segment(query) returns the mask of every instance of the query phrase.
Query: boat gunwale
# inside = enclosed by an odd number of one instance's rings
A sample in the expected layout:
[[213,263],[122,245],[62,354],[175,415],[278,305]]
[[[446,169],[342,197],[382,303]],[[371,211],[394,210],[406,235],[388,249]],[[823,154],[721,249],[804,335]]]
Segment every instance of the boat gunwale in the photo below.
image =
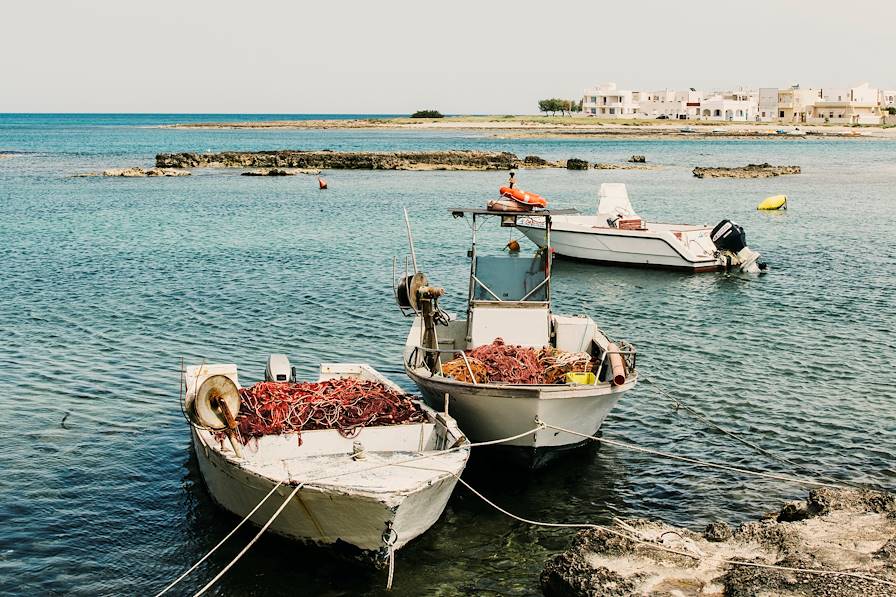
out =
[[[684,254],[681,248],[674,245],[667,239],[661,236],[656,232],[652,232],[648,230],[652,236],[642,236],[642,238],[648,238],[652,240],[657,240],[665,243],[671,248],[685,261],[690,264],[697,266],[701,264],[715,264],[717,269],[721,267],[718,258],[710,259],[697,259],[691,258]],[[598,231],[593,232],[581,230],[568,230],[551,226],[553,232],[558,233],[580,234],[587,235],[601,235],[632,238],[630,233],[639,232],[646,232],[637,230],[615,230],[607,229],[607,233],[600,229],[594,229]],[[541,227],[517,224],[517,228],[526,228],[532,230],[541,230]],[[674,268],[691,269],[686,266],[667,265],[655,267],[670,267]],[[566,256],[556,250],[556,242],[552,242],[554,253],[559,256]],[[602,260],[607,263],[617,264],[626,264],[629,262]],[[571,257],[575,259],[580,259],[584,261],[601,261],[585,258],[579,258]],[[649,267],[654,267],[654,264],[643,264]]]

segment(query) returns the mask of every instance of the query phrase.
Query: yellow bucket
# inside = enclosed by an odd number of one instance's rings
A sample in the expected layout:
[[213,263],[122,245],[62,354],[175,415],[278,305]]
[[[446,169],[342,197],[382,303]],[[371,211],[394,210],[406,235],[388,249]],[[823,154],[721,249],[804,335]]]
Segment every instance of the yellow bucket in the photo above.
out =
[[572,383],[586,385],[593,385],[596,380],[595,374],[592,372],[570,372],[565,374],[566,383]]

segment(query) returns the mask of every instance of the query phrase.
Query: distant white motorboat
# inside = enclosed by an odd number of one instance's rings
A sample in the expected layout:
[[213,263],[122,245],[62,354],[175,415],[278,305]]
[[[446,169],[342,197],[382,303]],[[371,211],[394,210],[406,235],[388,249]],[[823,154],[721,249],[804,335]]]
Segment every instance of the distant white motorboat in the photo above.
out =
[[[563,451],[583,444],[582,436],[546,428],[527,434],[539,421],[593,436],[623,394],[634,387],[638,379],[635,347],[623,341],[613,342],[588,315],[564,316],[551,312],[551,251],[539,251],[533,258],[520,255],[478,255],[475,233],[483,218],[500,220],[502,226],[511,226],[528,215],[477,209],[451,209],[454,217],[470,217],[473,234],[467,315],[465,319],[449,319],[438,309],[437,301],[445,290],[430,286],[421,271],[402,279],[395,294],[404,313],[414,318],[405,346],[404,368],[431,405],[438,406],[448,400],[449,411],[473,442],[488,441],[524,434],[497,447],[514,461],[535,469]],[[569,353],[587,352],[593,359],[595,375],[587,382],[523,385],[459,380],[442,374],[442,365],[471,349],[492,343],[498,337],[508,344],[534,348],[551,347]],[[544,210],[530,213],[549,230],[557,212]],[[561,210],[561,214],[575,211]]]
[[[746,238],[742,226],[725,219],[713,228],[695,225],[646,222],[632,209],[625,184],[617,183],[605,183],[600,186],[597,215],[567,215],[554,217],[551,239],[554,252],[559,256],[604,264],[677,270],[690,272],[737,271],[756,274],[765,271],[766,264],[759,262],[760,254],[746,246]],[[543,220],[537,217],[521,218],[517,227],[531,240],[541,247],[547,246]]]
[[[230,401],[230,410],[239,409],[239,393],[234,404],[232,388],[239,388],[236,364],[190,366],[182,372],[185,386],[184,410],[192,421],[192,439],[202,476],[215,503],[243,518],[279,483],[283,483],[249,520],[263,526],[298,485],[302,486],[269,528],[278,535],[311,543],[325,545],[344,543],[384,559],[390,550],[398,549],[431,527],[442,513],[469,456],[470,445],[452,418],[420,403],[426,422],[362,428],[353,438],[344,437],[337,429],[302,430],[300,443],[296,434],[262,436],[243,445],[220,439],[219,425],[208,427],[218,417],[226,425],[218,405]],[[403,394],[398,387],[366,364],[321,364],[320,379],[349,378],[375,381]],[[265,376],[271,381],[287,381],[288,363],[281,355],[273,355]]]

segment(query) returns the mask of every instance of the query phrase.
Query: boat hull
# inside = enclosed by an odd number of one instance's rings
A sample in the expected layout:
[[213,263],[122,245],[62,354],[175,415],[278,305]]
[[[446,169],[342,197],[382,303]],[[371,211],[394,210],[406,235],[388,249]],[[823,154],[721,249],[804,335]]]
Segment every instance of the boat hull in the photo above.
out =
[[[363,551],[384,551],[383,532],[389,525],[398,535],[393,548],[398,549],[424,532],[437,521],[446,506],[457,480],[452,474],[442,475],[414,491],[378,495],[348,492],[337,488],[309,484],[302,487],[268,529],[284,537],[318,545],[349,544]],[[223,508],[240,517],[245,517],[278,482],[240,467],[238,462],[222,453],[216,445],[212,445],[193,428],[193,443],[202,476],[213,500]],[[251,516],[250,521],[259,526],[267,522],[296,486],[294,482],[281,485],[267,501]]]
[[[406,367],[406,372],[420,389],[426,401],[435,409],[443,409],[447,393],[449,413],[474,443],[492,441],[518,435],[535,428],[538,421],[591,436],[597,433],[604,420],[623,394],[635,385],[638,376],[632,375],[623,385],[617,386],[500,386],[492,384],[476,386],[423,375],[413,368]],[[588,440],[582,436],[545,428],[501,444],[518,449],[521,462],[536,466],[552,459],[549,453],[578,447]]]
[[[724,270],[724,265],[718,258],[700,259],[690,255],[661,236],[637,230],[624,230],[596,229],[586,232],[560,229],[556,224],[551,232],[551,242],[555,256],[600,264],[642,268],[674,270],[694,273]],[[545,242],[543,228],[519,225],[518,229],[539,246],[543,246]]]

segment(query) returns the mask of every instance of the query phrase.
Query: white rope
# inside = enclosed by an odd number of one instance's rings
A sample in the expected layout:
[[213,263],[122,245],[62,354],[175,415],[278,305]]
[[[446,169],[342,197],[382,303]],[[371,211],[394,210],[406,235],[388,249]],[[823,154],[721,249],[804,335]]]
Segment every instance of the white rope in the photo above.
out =
[[645,448],[632,444],[615,440],[589,435],[546,423],[544,423],[546,427],[574,435],[615,446],[653,455],[659,456],[700,466],[782,481],[815,486],[843,489],[848,489],[844,486],[822,482],[809,479],[786,476],[733,466],[715,463],[703,460],[678,455],[662,451]]
[[211,580],[197,592],[193,596],[198,597],[205,593],[210,588],[241,558],[262,535],[280,514],[291,500],[304,485],[299,483],[265,524],[253,538],[237,555],[232,561],[228,564]]
[[[774,569],[820,575],[844,576],[896,587],[896,582],[868,575],[845,571],[817,569],[808,569],[734,560],[722,558],[707,558],[691,553],[665,547],[654,542],[607,527],[591,523],[554,523],[538,521],[527,519],[512,513],[501,507],[487,498],[468,483],[455,474],[456,479],[478,497],[495,509],[511,518],[530,525],[554,528],[591,528],[598,529],[649,547],[656,550],[688,557],[698,561],[706,561],[724,564]],[[552,428],[551,424],[546,426]]]
[[389,545],[389,562],[387,584],[386,589],[391,591],[393,584],[394,571],[395,555],[395,551],[394,546]]
[[191,573],[229,539],[267,500],[284,482],[280,480],[265,496],[228,534],[205,555],[179,577],[154,596],[159,597],[163,595],[187,576]]
[[[409,463],[432,458],[467,448],[480,447],[504,443],[525,437],[545,428],[540,422],[537,426],[525,432],[504,438],[474,443],[467,443],[440,451],[436,451],[400,461],[380,464],[361,469],[313,478],[300,483],[265,525],[256,537],[211,581],[196,595],[200,595],[205,591],[227,571],[251,546],[270,525],[300,488],[314,482],[336,478],[341,476],[364,473],[369,471],[392,466],[400,466]],[[280,481],[253,509],[235,528],[204,556],[189,569],[154,597],[159,597],[165,593],[191,573],[237,531],[285,481]],[[394,567],[394,563],[390,563],[390,570]],[[394,552],[389,556],[394,559]]]
[[[661,395],[672,401],[677,408],[682,408],[699,420],[737,441],[757,451],[774,460],[816,474],[810,468],[778,455],[764,448],[753,442],[743,438],[738,434],[723,427],[711,420],[703,413],[694,407],[687,404],[677,397],[670,394],[653,379],[641,374],[643,379]],[[860,483],[840,481],[831,477],[816,475],[820,478],[837,483],[843,483],[860,488],[864,486]],[[692,393],[690,396],[696,397]]]

